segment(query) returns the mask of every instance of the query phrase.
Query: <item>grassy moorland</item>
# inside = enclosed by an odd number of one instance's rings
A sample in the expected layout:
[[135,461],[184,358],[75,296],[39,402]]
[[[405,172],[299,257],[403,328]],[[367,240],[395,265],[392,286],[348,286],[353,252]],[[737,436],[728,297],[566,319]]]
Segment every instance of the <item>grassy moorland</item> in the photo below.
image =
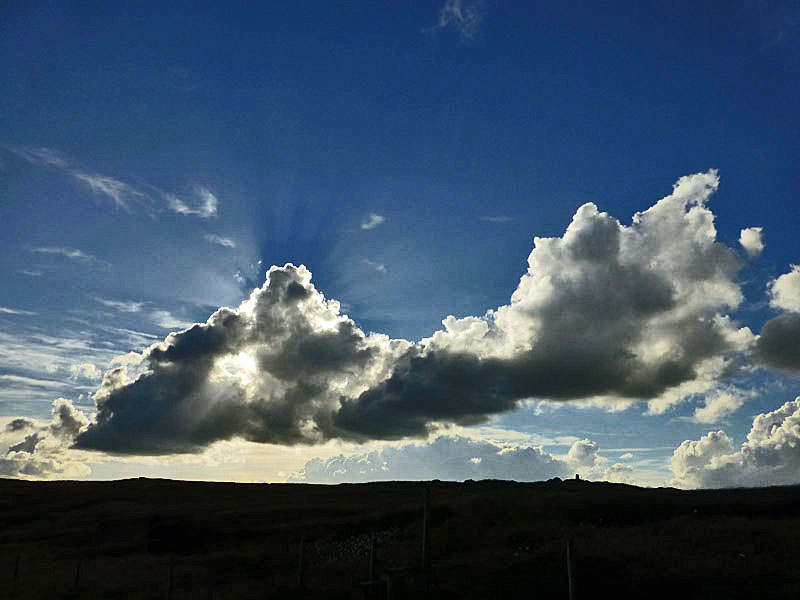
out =
[[[228,484],[139,479],[113,482],[28,482],[0,479],[0,598],[216,598],[363,598],[360,583],[369,577],[371,539],[375,538],[375,574],[392,578],[391,599],[425,597],[420,566],[424,483],[395,482],[337,486]],[[800,598],[800,487],[706,491],[647,489],[615,484],[554,480],[530,484],[496,481],[430,484],[431,598],[567,598],[566,540],[571,540],[576,598]]]

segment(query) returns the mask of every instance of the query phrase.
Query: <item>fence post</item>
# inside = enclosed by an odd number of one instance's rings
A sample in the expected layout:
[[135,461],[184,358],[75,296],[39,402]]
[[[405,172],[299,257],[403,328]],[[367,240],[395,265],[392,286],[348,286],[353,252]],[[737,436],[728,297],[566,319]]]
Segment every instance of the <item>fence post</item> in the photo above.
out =
[[568,586],[569,600],[575,600],[576,596],[575,573],[572,554],[572,545],[570,540],[567,540],[566,552],[567,564]]
[[173,592],[174,567],[174,557],[170,554],[169,561],[168,577],[167,596],[167,600],[171,600]]
[[298,586],[301,591],[303,591],[305,586],[305,535],[300,540],[300,544],[298,564]]
[[369,581],[375,581],[376,577],[375,560],[376,562],[376,535],[372,534],[370,541],[369,569]]
[[20,562],[21,558],[20,554],[17,554],[15,561],[13,572],[12,583],[12,591],[16,591],[16,588],[18,579]]
[[430,564],[431,560],[430,551],[431,540],[430,523],[431,504],[430,493],[430,486],[427,482],[424,489],[423,525],[422,556],[422,566],[424,586],[424,598],[430,598],[430,580],[431,576],[430,571]]
[[74,590],[77,592],[80,586],[80,581],[82,561],[82,557],[78,557],[76,565],[74,583]]

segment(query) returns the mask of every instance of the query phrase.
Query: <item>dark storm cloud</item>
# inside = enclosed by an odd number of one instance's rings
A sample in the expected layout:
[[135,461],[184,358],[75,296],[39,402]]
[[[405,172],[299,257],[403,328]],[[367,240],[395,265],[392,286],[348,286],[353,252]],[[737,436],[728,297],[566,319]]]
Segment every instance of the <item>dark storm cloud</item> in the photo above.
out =
[[442,330],[416,344],[364,332],[311,285],[311,273],[302,266],[271,267],[264,285],[237,309],[221,308],[205,323],[171,335],[144,352],[138,375],[131,379],[125,366],[107,373],[96,395],[97,419],[77,437],[77,447],[121,453],[154,454],[197,451],[215,441],[239,437],[252,441],[282,444],[313,443],[332,438],[367,439],[424,435],[435,422],[474,424],[516,407],[521,400],[533,397],[560,400],[619,398],[658,400],[662,408],[681,398],[680,385],[693,384],[692,392],[704,389],[731,370],[732,356],[749,348],[753,335],[726,316],[743,299],[736,278],[740,265],[735,251],[716,241],[713,213],[704,205],[719,183],[715,171],[682,178],[671,193],[625,226],[590,203],[580,207],[562,238],[536,238],[528,267],[509,303],[480,317],[446,318]]
[[776,369],[793,373],[800,373],[800,267],[792,265],[791,270],[787,273],[781,275],[768,284],[768,291],[770,298],[770,305],[774,308],[784,312],[780,315],[770,320],[763,327],[757,345],[757,353],[762,362],[768,366]]
[[[288,266],[271,269],[265,286],[253,293],[249,306],[236,310],[220,308],[205,324],[197,324],[188,330],[170,335],[163,344],[153,345],[143,356],[149,369],[134,381],[125,381],[124,367],[108,373],[97,396],[98,410],[96,422],[77,438],[77,446],[113,452],[151,454],[196,451],[213,442],[238,436],[253,441],[283,444],[292,444],[327,436],[325,430],[338,395],[331,388],[344,378],[359,378],[374,362],[380,351],[348,318],[338,315],[338,306],[328,302],[310,285],[310,274],[303,267]],[[245,378],[226,376],[218,361],[232,357],[234,370],[243,368],[236,364],[236,356],[245,351],[251,364],[244,364]]]
[[757,345],[757,354],[766,365],[777,369],[795,373],[800,372],[800,313],[787,313],[774,318],[767,322],[762,329]]

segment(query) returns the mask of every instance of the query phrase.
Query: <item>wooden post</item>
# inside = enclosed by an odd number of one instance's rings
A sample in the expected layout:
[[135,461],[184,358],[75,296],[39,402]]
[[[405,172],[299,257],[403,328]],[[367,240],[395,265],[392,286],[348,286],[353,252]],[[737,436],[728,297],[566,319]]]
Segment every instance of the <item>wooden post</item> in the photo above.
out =
[[422,563],[423,569],[427,570],[429,564],[430,558],[430,487],[426,484],[424,491],[423,523],[422,540]]
[[566,554],[567,560],[568,590],[568,596],[569,600],[575,600],[576,596],[575,572],[572,555],[572,545],[570,540],[567,540]]
[[20,554],[17,554],[15,561],[13,572],[12,583],[12,590],[16,592],[16,588],[18,579],[20,562],[21,558]]
[[304,579],[305,571],[305,537],[303,536],[300,541],[299,555],[298,562],[298,587],[301,591],[304,590],[305,583]]
[[173,589],[174,569],[174,557],[170,554],[169,562],[168,577],[167,596],[167,600],[172,600]]
[[376,579],[376,571],[375,567],[376,553],[376,535],[372,534],[370,542],[369,569],[369,580],[374,582]]
[[79,557],[76,564],[74,583],[74,590],[77,592],[80,586],[80,581],[81,571],[82,559]]
[[422,566],[425,595],[426,599],[430,597],[430,582],[431,574],[430,564],[431,560],[430,551],[431,534],[430,529],[431,500],[430,497],[430,485],[426,483],[424,491],[423,525],[422,556]]

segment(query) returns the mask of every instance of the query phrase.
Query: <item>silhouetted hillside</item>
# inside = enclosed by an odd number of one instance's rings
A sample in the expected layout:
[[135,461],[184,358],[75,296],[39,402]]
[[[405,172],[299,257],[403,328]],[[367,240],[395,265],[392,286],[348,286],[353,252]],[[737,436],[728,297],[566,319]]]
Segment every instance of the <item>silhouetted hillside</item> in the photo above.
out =
[[[0,598],[363,598],[374,538],[374,577],[391,581],[391,598],[423,598],[426,590],[420,559],[425,482],[398,482],[328,486],[292,484],[228,484],[139,479],[113,482],[28,482],[0,479]],[[566,543],[571,540],[577,598],[800,598],[797,540],[800,533],[800,487],[703,491],[640,488],[618,484],[553,480],[530,484],[499,481],[430,484],[431,598],[568,598]]]

